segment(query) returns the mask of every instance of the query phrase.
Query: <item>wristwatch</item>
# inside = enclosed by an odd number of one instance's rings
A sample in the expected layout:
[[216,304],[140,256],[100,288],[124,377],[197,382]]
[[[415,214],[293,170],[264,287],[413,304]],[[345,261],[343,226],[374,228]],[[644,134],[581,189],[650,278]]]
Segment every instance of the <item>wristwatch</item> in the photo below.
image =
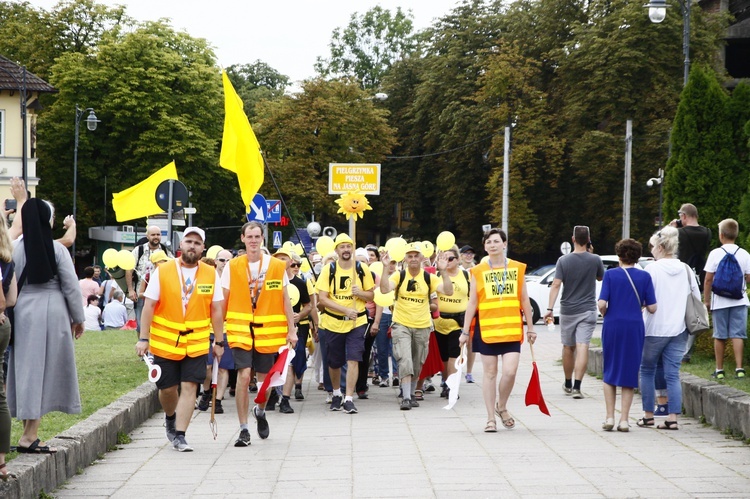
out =
[[227,346],[227,341],[225,340],[221,340],[223,341],[215,341],[214,344],[218,346],[225,347]]

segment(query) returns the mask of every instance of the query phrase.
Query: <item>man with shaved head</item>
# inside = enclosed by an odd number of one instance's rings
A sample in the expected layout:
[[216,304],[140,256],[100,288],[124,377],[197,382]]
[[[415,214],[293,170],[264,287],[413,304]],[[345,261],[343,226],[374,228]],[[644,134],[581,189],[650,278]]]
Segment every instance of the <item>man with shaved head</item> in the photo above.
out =
[[143,298],[139,298],[137,292],[137,282],[144,279],[148,281],[148,277],[153,269],[153,264],[150,259],[152,253],[158,250],[162,250],[169,256],[173,256],[169,248],[161,243],[161,229],[156,226],[151,226],[147,228],[146,238],[146,242],[136,246],[132,252],[136,262],[135,268],[131,270],[127,270],[125,275],[128,295],[135,305],[135,311],[138,329],[140,332],[141,318],[141,314],[144,302]]

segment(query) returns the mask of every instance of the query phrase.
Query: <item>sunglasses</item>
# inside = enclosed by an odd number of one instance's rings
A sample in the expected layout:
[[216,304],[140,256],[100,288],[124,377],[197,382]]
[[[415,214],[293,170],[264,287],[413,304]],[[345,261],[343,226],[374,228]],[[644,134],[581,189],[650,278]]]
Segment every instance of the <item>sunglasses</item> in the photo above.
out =
[[225,263],[229,260],[228,259],[222,258],[217,258],[216,261],[220,262]]
[[453,256],[450,257],[449,256],[447,260],[450,262],[454,262],[452,261],[457,260],[457,257]]
[[299,268],[300,266],[300,264],[296,263],[292,263],[290,266],[293,268]]

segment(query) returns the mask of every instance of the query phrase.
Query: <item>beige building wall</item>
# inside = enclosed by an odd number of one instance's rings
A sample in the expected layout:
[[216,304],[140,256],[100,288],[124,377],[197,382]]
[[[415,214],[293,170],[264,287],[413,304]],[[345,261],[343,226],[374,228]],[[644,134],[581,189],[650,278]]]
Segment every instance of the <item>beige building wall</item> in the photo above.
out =
[[[12,177],[22,177],[22,122],[20,110],[21,101],[18,91],[1,90],[0,95],[0,109],[3,121],[0,131],[3,146],[0,155],[0,202],[5,199],[10,198],[9,182]],[[27,174],[29,181],[28,189],[34,195],[39,180],[36,174],[36,157],[31,157],[32,145],[31,129],[34,116],[32,109],[27,109]],[[29,103],[36,99],[37,93],[30,93],[28,99]]]

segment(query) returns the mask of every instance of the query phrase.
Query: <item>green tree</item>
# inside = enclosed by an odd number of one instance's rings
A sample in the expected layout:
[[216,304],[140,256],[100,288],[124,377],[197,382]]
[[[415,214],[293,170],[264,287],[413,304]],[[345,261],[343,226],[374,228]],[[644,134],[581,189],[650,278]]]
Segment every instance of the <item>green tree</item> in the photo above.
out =
[[249,119],[253,119],[255,115],[255,107],[258,101],[278,98],[282,96],[289,83],[289,78],[283,75],[266,63],[258,60],[251,64],[238,64],[227,67],[227,74],[232,84],[244,103],[244,109]]
[[[233,215],[238,219],[244,213],[234,175],[218,166],[218,150],[223,121],[223,101],[220,76],[215,64],[215,57],[205,41],[174,30],[164,22],[147,22],[130,33],[107,32],[91,54],[67,53],[59,57],[51,72],[51,83],[61,90],[55,101],[39,118],[39,158],[40,194],[54,201],[60,213],[70,213],[72,201],[70,190],[60,187],[72,185],[74,105],[94,108],[101,122],[94,133],[81,127],[78,168],[78,218],[81,227],[98,225],[103,222],[102,205],[110,203],[111,194],[135,184],[172,160],[176,161],[179,178],[193,191],[192,201],[198,210],[198,223],[204,224]],[[108,189],[106,201],[103,188],[106,176]],[[111,211],[106,222],[115,221]]]
[[383,75],[394,61],[413,51],[416,43],[412,33],[413,28],[411,11],[404,12],[398,7],[394,15],[389,10],[376,6],[362,15],[356,13],[352,14],[348,25],[344,28],[337,28],[333,31],[329,58],[318,57],[315,68],[322,77],[348,77],[356,79],[363,88],[378,88]]
[[736,155],[732,126],[728,110],[729,97],[712,70],[700,65],[694,65],[691,70],[688,83],[682,93],[671,137],[672,155],[667,164],[664,191],[664,208],[667,213],[676,213],[682,203],[691,202],[699,206],[702,225],[713,227],[724,218],[736,216],[748,178],[747,168],[740,165]]

